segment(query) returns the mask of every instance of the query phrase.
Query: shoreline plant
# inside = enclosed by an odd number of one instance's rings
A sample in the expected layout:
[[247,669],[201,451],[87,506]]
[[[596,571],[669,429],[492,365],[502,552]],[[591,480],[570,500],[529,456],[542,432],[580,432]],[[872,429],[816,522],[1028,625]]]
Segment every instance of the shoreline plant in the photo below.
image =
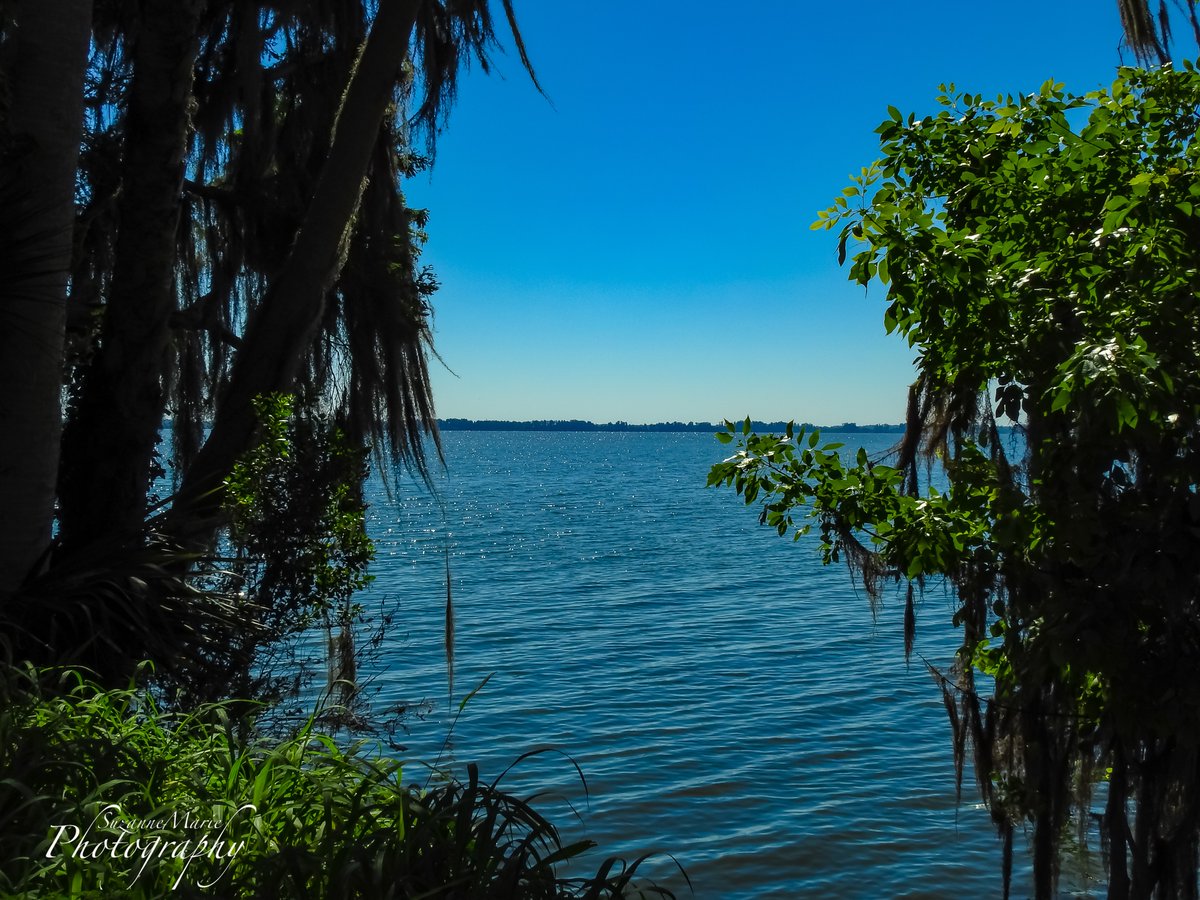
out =
[[316,730],[312,721],[286,737],[268,736],[247,725],[229,703],[202,704],[187,712],[163,710],[143,687],[105,688],[76,671],[6,667],[0,674],[0,855],[0,894],[25,898],[64,896],[295,898],[563,898],[674,897],[671,891],[635,881],[642,859],[629,863],[610,857],[589,877],[561,877],[559,867],[595,846],[586,840],[565,844],[558,828],[535,809],[536,799],[507,792],[500,777],[486,782],[473,764],[459,780],[442,771],[425,786],[404,783],[402,764],[373,741],[344,743]]

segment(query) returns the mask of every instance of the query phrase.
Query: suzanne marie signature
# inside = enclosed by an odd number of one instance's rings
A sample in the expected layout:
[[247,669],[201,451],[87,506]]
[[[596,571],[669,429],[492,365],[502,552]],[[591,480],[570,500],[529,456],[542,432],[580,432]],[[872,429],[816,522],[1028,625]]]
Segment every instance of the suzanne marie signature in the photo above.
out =
[[[177,889],[193,859],[208,857],[216,861],[227,860],[226,866],[212,881],[197,885],[203,889],[214,885],[245,846],[245,840],[236,841],[226,838],[229,827],[240,814],[258,812],[254,804],[246,803],[236,809],[224,821],[195,817],[190,811],[174,812],[168,817],[140,819],[124,817],[120,805],[113,803],[102,808],[84,830],[70,824],[53,826],[53,838],[45,855],[49,860],[60,856],[96,861],[107,859],[141,859],[141,864],[131,882],[135,884],[152,860],[173,859],[184,862],[171,889]],[[185,831],[195,833],[193,838],[166,837],[152,832],[169,830],[176,832]]]

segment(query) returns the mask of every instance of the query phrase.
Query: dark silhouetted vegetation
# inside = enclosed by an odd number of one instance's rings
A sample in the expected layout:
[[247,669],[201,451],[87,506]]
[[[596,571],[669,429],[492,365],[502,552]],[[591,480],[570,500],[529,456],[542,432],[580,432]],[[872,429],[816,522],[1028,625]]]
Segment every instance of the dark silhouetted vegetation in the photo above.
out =
[[[408,207],[399,185],[427,165],[465,65],[489,67],[500,24],[532,78],[511,0],[359,0],[289,4],[213,0],[0,2],[0,532],[0,889],[6,896],[445,897],[608,897],[628,894],[634,868],[611,859],[589,880],[560,878],[559,867],[589,845],[562,845],[557,830],[530,803],[468,768],[464,779],[437,772],[426,790],[405,782],[389,748],[350,743],[345,729],[380,725],[360,709],[355,670],[364,615],[352,598],[365,583],[373,549],[363,527],[366,463],[427,478],[426,443],[438,444],[428,373],[433,272],[419,263],[426,213]],[[321,717],[296,730],[272,714],[306,677],[301,637],[325,650]],[[220,833],[241,848],[226,858],[187,850]]]

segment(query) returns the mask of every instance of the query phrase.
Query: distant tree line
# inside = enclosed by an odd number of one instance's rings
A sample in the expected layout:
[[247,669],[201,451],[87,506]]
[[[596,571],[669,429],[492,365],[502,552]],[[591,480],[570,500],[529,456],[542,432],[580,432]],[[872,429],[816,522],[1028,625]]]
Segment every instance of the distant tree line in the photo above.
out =
[[[711,432],[723,430],[724,425],[705,422],[667,422],[648,424],[633,424],[623,421],[602,423],[580,420],[536,420],[532,421],[478,420],[460,418],[438,419],[438,428],[443,431],[551,431],[614,432]],[[805,427],[810,430],[815,427],[825,431],[859,433],[904,433],[904,424],[881,424],[859,425],[850,421],[833,426],[814,426],[810,423],[805,423]],[[764,422],[752,421],[750,426],[759,432],[785,430],[786,422]]]

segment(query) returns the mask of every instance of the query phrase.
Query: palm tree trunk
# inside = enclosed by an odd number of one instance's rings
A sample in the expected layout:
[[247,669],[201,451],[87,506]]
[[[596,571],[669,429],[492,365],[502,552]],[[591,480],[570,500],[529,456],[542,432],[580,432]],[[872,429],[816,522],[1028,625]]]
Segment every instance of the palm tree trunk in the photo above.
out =
[[239,456],[252,445],[256,426],[253,399],[262,394],[293,389],[322,319],[326,294],[340,270],[345,239],[351,229],[381,123],[394,94],[420,5],[420,0],[383,0],[352,76],[339,111],[332,142],[299,233],[284,266],[249,320],[228,384],[221,397],[211,433],[186,474],[165,527],[174,537],[193,543],[210,539],[221,500],[220,486]]
[[0,355],[0,593],[18,587],[50,543],[61,430],[61,396],[67,286],[71,261],[75,181],[83,116],[83,93],[91,26],[92,3],[87,0],[43,0],[21,3],[2,74],[12,93],[6,119],[0,127]]
[[142,526],[153,458],[164,412],[164,388],[170,336],[169,320],[176,305],[173,278],[194,66],[199,46],[197,31],[204,0],[149,0],[143,3],[136,41],[132,51],[133,72],[125,130],[121,197],[113,279],[104,310],[104,321],[99,348],[85,378],[81,401],[64,437],[60,492],[62,535],[67,546],[81,544],[99,535],[136,535]]

